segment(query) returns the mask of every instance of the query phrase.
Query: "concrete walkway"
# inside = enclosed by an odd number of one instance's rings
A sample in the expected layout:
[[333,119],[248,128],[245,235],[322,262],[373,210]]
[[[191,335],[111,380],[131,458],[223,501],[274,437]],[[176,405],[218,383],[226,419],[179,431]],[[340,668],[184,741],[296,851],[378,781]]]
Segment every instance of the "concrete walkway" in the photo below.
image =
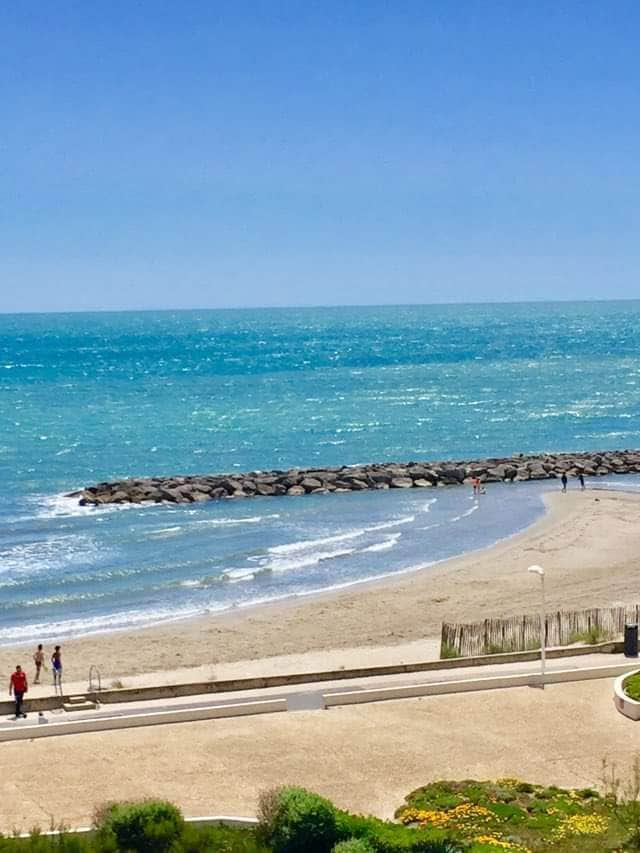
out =
[[189,816],[215,813],[255,815],[259,792],[280,784],[301,784],[332,798],[339,806],[389,817],[409,791],[433,779],[517,777],[540,783],[582,787],[599,783],[602,757],[615,761],[624,776],[633,754],[640,750],[640,726],[617,713],[612,703],[612,679],[549,686],[545,691],[526,687],[343,707],[327,711],[312,711],[218,720],[0,744],[0,765],[12,769],[0,779],[0,831],[50,825],[50,816],[76,827],[89,824],[94,807],[107,800],[165,797],[178,803]]
[[[322,707],[322,694],[333,694],[348,691],[364,691],[386,687],[419,685],[485,679],[493,676],[518,675],[530,675],[533,684],[540,672],[540,662],[518,662],[459,668],[432,672],[402,673],[380,677],[344,679],[295,687],[287,686],[237,691],[231,693],[209,694],[199,696],[171,698],[104,705],[95,710],[66,712],[61,709],[45,712],[46,719],[53,723],[65,720],[91,720],[146,715],[167,711],[184,711],[191,709],[247,703],[257,699],[285,698],[290,710],[303,710]],[[564,658],[548,661],[547,672],[551,674],[562,670],[578,671],[596,667],[627,666],[631,670],[636,664],[622,655],[596,654]],[[32,714],[25,720],[15,720],[11,717],[0,719],[0,731],[20,729],[30,726],[37,722],[37,714]]]

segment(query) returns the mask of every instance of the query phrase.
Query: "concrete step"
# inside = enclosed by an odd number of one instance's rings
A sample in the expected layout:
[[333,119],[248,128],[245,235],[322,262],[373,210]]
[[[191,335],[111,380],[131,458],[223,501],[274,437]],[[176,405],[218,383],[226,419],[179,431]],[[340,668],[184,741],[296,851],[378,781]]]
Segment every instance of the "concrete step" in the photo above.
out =
[[69,702],[63,703],[63,708],[66,712],[77,711],[95,710],[97,706],[95,702],[91,700],[88,700],[84,697],[69,697]]

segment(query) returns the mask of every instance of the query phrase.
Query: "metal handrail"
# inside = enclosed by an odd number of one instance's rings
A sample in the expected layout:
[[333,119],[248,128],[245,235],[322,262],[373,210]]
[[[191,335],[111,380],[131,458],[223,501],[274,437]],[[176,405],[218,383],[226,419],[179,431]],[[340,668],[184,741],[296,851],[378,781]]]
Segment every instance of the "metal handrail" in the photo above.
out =
[[88,692],[90,693],[95,692],[93,681],[93,677],[94,671],[97,676],[97,691],[100,692],[101,690],[101,677],[99,669],[96,665],[90,665],[89,676]]

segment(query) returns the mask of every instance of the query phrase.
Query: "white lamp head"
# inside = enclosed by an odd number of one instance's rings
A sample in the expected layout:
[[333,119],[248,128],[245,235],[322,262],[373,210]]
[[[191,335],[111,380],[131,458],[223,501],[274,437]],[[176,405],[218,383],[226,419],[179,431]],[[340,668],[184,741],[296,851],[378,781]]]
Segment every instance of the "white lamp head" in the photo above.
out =
[[545,575],[545,571],[544,568],[538,565],[533,565],[528,567],[527,571],[533,573],[540,575],[541,577]]

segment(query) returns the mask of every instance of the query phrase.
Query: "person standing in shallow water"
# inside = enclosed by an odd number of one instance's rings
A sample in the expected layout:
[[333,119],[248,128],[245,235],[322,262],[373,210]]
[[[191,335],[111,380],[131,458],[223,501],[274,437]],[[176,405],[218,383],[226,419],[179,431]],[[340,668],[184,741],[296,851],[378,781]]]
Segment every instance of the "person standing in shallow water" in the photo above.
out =
[[561,477],[562,489],[563,492],[566,492],[567,488],[567,476],[565,472],[563,472]]
[[581,489],[581,490],[585,490],[585,482],[583,473],[579,473],[578,476],[579,481]]

